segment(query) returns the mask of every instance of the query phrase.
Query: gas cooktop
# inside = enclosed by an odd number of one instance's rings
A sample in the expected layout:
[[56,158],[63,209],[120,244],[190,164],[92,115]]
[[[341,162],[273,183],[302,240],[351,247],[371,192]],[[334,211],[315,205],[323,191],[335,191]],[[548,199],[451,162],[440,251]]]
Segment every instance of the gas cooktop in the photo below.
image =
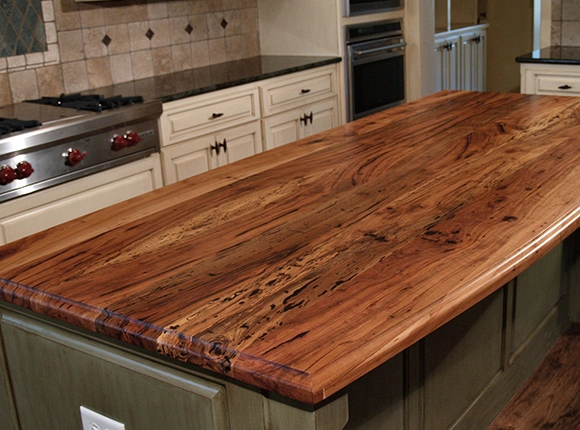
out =
[[159,141],[157,120],[162,111],[161,101],[155,100],[144,101],[142,97],[110,97],[73,95],[38,99],[41,101],[27,101],[0,108],[0,202],[93,173],[133,161],[159,151]]

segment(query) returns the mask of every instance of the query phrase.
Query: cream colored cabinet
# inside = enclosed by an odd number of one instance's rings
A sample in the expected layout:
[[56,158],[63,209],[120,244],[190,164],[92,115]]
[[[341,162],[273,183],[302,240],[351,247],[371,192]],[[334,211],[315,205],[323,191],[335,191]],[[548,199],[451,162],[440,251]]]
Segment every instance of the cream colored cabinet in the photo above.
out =
[[259,96],[259,89],[253,85],[246,85],[231,89],[209,93],[164,104],[160,124],[162,135],[161,155],[162,159],[164,181],[166,185],[255,154],[262,151],[261,129],[259,120],[261,116]]
[[485,91],[486,85],[487,25],[479,25],[436,34],[435,39],[436,90],[456,90]]
[[166,185],[207,171],[258,153],[328,129],[339,125],[337,72],[335,64],[269,79],[233,88],[217,91],[164,104],[160,124],[162,137],[161,152],[164,181]]
[[270,149],[281,146],[299,139],[305,137],[327,130],[338,125],[338,107],[336,98],[330,98],[317,103],[310,104],[302,108],[294,109],[274,115],[263,120],[265,149]]
[[172,145],[162,150],[165,183],[169,184],[209,170],[256,154],[262,151],[261,129],[258,121],[254,121],[247,124],[219,131],[219,132],[188,140],[178,144]]
[[265,149],[271,149],[326,130],[339,125],[338,98],[336,67],[333,65],[295,75],[287,78],[274,80],[264,83],[261,88],[262,109],[264,118],[262,122]]
[[485,91],[486,87],[486,64],[487,40],[486,29],[478,28],[471,30],[467,30],[460,35],[461,56],[461,89],[465,90],[480,91]]
[[580,96],[580,65],[549,64],[521,63],[520,67],[521,75],[521,92],[528,94],[551,95],[557,95]]
[[10,242],[117,203],[161,187],[162,183],[161,167],[158,154],[153,154],[147,158],[85,177],[32,194],[2,203],[2,212],[0,216],[0,245]]
[[459,89],[460,75],[459,76],[460,66],[460,59],[459,52],[460,38],[458,35],[447,37],[443,34],[441,37],[437,36],[435,42],[436,70],[436,91],[447,90],[455,90]]

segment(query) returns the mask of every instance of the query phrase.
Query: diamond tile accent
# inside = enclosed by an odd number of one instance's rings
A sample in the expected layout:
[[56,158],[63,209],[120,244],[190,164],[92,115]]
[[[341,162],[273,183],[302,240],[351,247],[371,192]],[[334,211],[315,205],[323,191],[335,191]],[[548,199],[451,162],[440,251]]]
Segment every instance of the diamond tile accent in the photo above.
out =
[[226,28],[228,24],[228,22],[224,19],[226,18],[222,19],[221,23],[220,24],[223,29],[227,29]]
[[152,39],[155,33],[150,29],[148,29],[148,30],[145,35],[146,35],[146,37],[150,40]]
[[185,27],[185,31],[189,34],[191,34],[194,28],[190,25],[192,24],[188,24],[186,28]]
[[105,35],[103,39],[102,38],[102,43],[106,46],[108,47],[112,40],[108,35]]
[[42,16],[41,0],[0,0],[0,57],[8,57],[38,52],[43,52],[47,50],[47,45]]

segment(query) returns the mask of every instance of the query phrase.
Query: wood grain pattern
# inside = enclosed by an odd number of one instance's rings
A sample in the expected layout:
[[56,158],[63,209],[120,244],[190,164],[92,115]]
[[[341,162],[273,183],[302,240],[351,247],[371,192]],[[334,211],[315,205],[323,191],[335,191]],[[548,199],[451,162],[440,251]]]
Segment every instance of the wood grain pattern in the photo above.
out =
[[580,225],[580,99],[488,93],[443,92],[189,179],[0,248],[0,299],[44,314],[188,362],[306,403],[315,404],[335,393],[484,298],[539,259]]
[[552,348],[533,374],[526,383],[510,401],[490,426],[488,430],[517,430],[540,429],[568,430],[580,428],[580,324],[573,324]]

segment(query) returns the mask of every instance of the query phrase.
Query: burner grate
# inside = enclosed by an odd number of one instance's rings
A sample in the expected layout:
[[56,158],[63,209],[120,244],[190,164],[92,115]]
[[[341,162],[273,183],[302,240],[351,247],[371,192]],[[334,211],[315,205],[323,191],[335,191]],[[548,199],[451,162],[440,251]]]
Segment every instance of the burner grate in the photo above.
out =
[[110,97],[106,97],[99,95],[88,95],[74,94],[66,95],[62,94],[58,97],[42,97],[41,99],[31,100],[27,100],[27,102],[63,107],[96,112],[118,108],[118,107],[130,105],[143,102],[143,96],[136,96],[124,97],[120,95]]
[[38,121],[34,120],[20,120],[16,118],[0,118],[0,136],[10,134],[10,133],[40,126],[42,124]]

